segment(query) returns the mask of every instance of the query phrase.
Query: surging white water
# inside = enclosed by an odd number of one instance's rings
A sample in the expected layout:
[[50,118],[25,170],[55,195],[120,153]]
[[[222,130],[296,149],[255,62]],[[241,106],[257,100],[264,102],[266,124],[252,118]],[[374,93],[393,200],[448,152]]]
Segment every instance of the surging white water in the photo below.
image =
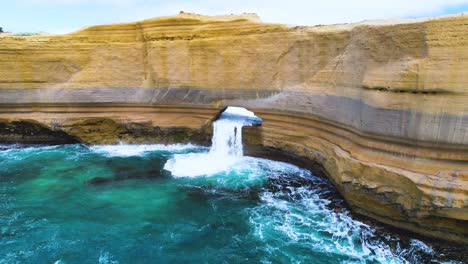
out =
[[252,125],[256,123],[260,123],[261,119],[255,116],[254,113],[239,107],[228,107],[220,116],[218,120],[213,123],[213,128],[212,147],[208,153],[177,154],[165,164],[164,169],[168,170],[176,177],[192,177],[204,175],[211,175],[227,169],[239,162],[243,160],[242,127]]
[[221,119],[213,123],[213,129],[212,146],[210,150],[210,154],[221,156],[232,156],[241,157],[243,156],[242,133],[242,129],[243,123],[237,120]]

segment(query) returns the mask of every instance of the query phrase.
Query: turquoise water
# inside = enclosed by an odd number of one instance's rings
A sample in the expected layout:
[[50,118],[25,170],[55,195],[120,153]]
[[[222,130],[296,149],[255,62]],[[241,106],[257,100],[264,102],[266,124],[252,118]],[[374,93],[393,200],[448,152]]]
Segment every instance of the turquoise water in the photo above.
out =
[[0,148],[0,263],[440,263],[448,258],[417,239],[402,238],[354,219],[329,183],[306,170],[284,163],[246,157],[226,171],[211,176],[193,177],[172,177],[170,172],[163,170],[164,165],[174,154],[207,152],[206,148],[191,146],[162,146],[156,145],[87,147],[80,145],[53,146],[19,148],[12,146]]

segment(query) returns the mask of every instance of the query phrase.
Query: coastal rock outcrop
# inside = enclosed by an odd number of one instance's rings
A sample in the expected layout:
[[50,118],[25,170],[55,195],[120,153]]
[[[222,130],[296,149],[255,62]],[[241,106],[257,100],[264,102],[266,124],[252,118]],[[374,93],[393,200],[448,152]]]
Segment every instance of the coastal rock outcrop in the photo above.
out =
[[354,211],[394,226],[429,236],[468,244],[468,94],[468,17],[464,15],[402,22],[382,21],[340,25],[301,27],[262,23],[253,15],[210,17],[183,13],[177,16],[158,18],[132,23],[94,26],[67,35],[26,37],[0,36],[0,142],[21,141],[5,129],[19,123],[40,125],[42,130],[62,133],[73,140],[90,144],[128,142],[190,142],[209,143],[210,125],[217,113],[229,105],[241,106],[253,111],[264,120],[262,127],[246,130],[246,142],[249,147],[288,153],[319,165]]

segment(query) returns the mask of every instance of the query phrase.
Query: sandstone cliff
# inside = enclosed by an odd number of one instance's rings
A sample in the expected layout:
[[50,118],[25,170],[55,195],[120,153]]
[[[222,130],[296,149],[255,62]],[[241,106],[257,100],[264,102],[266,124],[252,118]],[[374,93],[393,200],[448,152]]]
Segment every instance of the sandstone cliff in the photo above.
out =
[[[68,35],[0,38],[0,125],[0,140],[7,141],[35,139],[34,135],[23,135],[34,131],[38,140],[46,138],[45,130],[55,131],[54,138],[64,132],[75,140],[87,143],[206,141],[212,119],[225,105],[247,106],[265,120],[262,128],[246,132],[248,144],[272,150],[281,150],[319,164],[354,210],[389,224],[431,236],[468,244],[468,35],[468,17],[463,15],[396,24],[362,23],[344,25],[300,27],[261,23],[255,15],[211,17],[188,14],[131,23],[95,26]],[[30,122],[34,129],[25,129],[25,122]]]
[[263,24],[249,16],[208,17],[184,14],[174,17],[158,18],[135,23],[95,26],[68,35],[33,37],[8,37],[0,39],[0,88],[82,87],[140,87],[177,88],[182,87],[215,88],[280,89],[295,87],[322,86],[339,86],[400,91],[463,93],[468,91],[467,61],[468,47],[466,16],[444,18],[417,23],[377,26],[365,24],[305,27],[288,27],[283,25]]

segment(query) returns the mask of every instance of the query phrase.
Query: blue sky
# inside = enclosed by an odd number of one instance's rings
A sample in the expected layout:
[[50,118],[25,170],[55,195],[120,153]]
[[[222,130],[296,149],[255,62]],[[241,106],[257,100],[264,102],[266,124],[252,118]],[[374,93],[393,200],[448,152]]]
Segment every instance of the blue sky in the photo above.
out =
[[110,23],[135,21],[160,16],[174,15],[181,11],[199,13],[209,15],[250,12],[257,13],[263,21],[268,22],[296,25],[309,25],[343,23],[374,19],[399,18],[414,18],[445,15],[464,12],[468,12],[468,0],[325,0],[316,1],[306,0],[194,0],[190,1],[182,0],[18,0],[14,1],[8,0],[0,4],[0,25],[4,30],[16,32],[31,32],[44,31],[52,33],[65,33],[77,30],[86,26]]

